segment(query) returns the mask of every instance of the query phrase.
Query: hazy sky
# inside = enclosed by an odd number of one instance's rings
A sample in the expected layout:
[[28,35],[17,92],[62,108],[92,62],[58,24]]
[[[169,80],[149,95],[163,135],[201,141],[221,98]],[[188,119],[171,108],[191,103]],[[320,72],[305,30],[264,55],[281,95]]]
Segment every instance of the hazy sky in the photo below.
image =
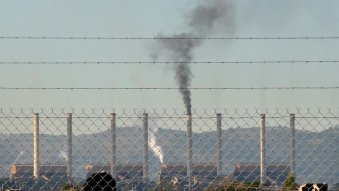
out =
[[[201,1],[193,0],[174,1],[170,0],[117,0],[113,1],[63,0],[55,1],[43,0],[20,1],[16,0],[0,0],[0,36],[102,36],[125,37],[152,37],[159,34],[170,35],[187,31],[187,15]],[[220,24],[213,36],[267,37],[274,36],[339,36],[339,1],[335,0],[241,0],[232,2],[229,8],[232,23]],[[174,77],[173,66],[162,64],[146,64],[142,65],[0,65],[0,86],[5,87],[177,87]],[[200,64],[191,66],[193,74],[192,87],[259,87],[282,86],[339,86],[339,63],[285,64]],[[0,61],[150,61],[154,40],[20,40],[0,39]],[[131,108],[184,108],[181,96],[177,90],[127,90],[77,91],[64,90],[60,91],[26,91],[0,90],[0,107],[58,107]],[[193,61],[248,61],[271,60],[339,60],[338,54],[339,40],[211,40],[203,42],[194,52]],[[257,90],[251,91],[206,90],[202,91],[192,91],[192,104],[194,108],[257,107],[337,107],[339,102],[339,90],[303,90],[287,91]],[[171,59],[164,56],[160,59],[166,61]]]

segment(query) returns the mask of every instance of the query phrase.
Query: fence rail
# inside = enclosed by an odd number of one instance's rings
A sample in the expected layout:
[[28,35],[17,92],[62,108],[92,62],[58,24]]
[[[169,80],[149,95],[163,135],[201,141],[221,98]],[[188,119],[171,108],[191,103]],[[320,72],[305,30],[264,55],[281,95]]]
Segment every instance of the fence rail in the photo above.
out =
[[[2,108],[0,112],[0,177],[2,189],[41,190],[65,190],[73,186],[80,190],[92,174],[104,171],[112,175],[116,181],[118,190],[210,190],[238,188],[238,190],[255,190],[259,189],[278,190],[284,187],[291,190],[296,189],[296,184],[326,182],[331,187],[339,182],[338,148],[339,142],[339,108],[325,109],[209,109],[193,110],[191,117],[186,115],[185,111],[177,109],[117,110],[93,109],[12,109]],[[289,175],[295,178],[295,184],[286,185]]]

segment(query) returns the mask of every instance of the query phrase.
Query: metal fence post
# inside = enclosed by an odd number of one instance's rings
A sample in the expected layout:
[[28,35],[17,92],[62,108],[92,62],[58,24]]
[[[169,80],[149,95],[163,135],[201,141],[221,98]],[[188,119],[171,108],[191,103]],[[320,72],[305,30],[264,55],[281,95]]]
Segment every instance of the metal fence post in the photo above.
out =
[[111,169],[110,169],[112,177],[115,178],[116,178],[116,115],[115,113],[111,113],[111,125],[112,141],[112,148]]
[[143,148],[143,182],[145,185],[148,181],[148,115],[149,114],[145,113],[143,115]]
[[260,184],[262,187],[265,183],[266,179],[266,172],[265,159],[266,155],[265,140],[265,114],[261,114],[260,117]]
[[[147,112],[143,111],[138,114],[138,110],[122,110],[122,117],[118,113],[95,109],[91,110],[38,109],[0,109],[0,149],[4,150],[0,161],[3,189],[38,190],[53,190],[64,187],[84,185],[91,175],[105,171],[115,177],[120,190],[197,190],[224,188],[231,185],[238,188],[258,182],[256,190],[277,190],[288,177],[293,177],[296,182],[327,182],[330,188],[338,179],[335,173],[337,153],[335,152],[337,140],[336,133],[338,126],[338,109],[304,109],[282,110],[276,109],[272,111],[268,110],[237,109],[233,111],[217,112],[211,109],[198,110],[192,114],[189,107],[186,111],[180,109]],[[325,157],[312,157],[314,153],[323,154],[327,152]],[[295,184],[289,189],[297,189]],[[163,161],[165,155],[168,160]],[[120,153],[119,146],[123,147]]]
[[34,128],[33,129],[33,164],[33,175],[35,179],[39,179],[39,113],[34,113],[34,117],[33,124]]
[[67,176],[68,184],[72,185],[72,113],[67,113]]
[[295,165],[296,155],[296,150],[295,139],[295,114],[290,114],[290,175],[295,177],[295,169],[296,163]]
[[217,138],[216,159],[217,174],[219,177],[222,173],[222,137],[221,120],[221,113],[217,113]]

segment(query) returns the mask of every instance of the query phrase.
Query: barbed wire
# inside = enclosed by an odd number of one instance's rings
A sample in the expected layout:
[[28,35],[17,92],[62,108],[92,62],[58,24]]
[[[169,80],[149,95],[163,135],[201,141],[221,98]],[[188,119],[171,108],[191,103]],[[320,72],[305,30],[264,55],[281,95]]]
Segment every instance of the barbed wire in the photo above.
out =
[[193,37],[195,36],[189,37],[167,37],[169,36],[161,37],[121,37],[115,36],[117,37],[111,36],[0,36],[0,39],[9,39],[18,40],[22,39],[31,40],[334,40],[339,39],[339,36],[280,36],[254,37],[256,36],[250,37],[198,37],[200,36]]
[[339,86],[290,86],[292,87],[284,86],[277,86],[275,87],[190,87],[186,88],[172,87],[0,87],[0,90],[338,90]]
[[[339,117],[339,116],[335,117],[317,116],[302,116],[300,117],[296,117],[294,118],[305,119],[309,118],[316,119],[338,119]],[[170,117],[172,116],[164,117],[158,116],[160,117],[149,117],[149,119],[187,119],[187,117],[186,116]],[[84,116],[80,117],[72,117],[75,119],[108,119],[112,118],[108,116],[107,117],[103,116],[105,117],[96,116],[98,117],[91,117]],[[244,117],[221,117],[221,119],[249,119],[260,118],[259,114],[258,116]],[[29,119],[32,117],[22,116],[7,116],[3,117],[0,117],[0,119],[4,118],[9,119]],[[192,119],[215,119],[218,117],[207,116],[203,117],[199,116],[200,117],[192,117]],[[39,117],[42,119],[65,119],[68,117],[50,117],[46,116],[48,117]],[[126,117],[120,116],[119,119],[142,119],[142,117],[136,117],[138,116],[130,117]],[[282,119],[290,117],[286,115],[287,116],[271,117],[265,117],[268,119]]]
[[0,65],[49,65],[47,64],[54,65],[58,65],[56,64],[64,65],[68,64],[73,65],[87,65],[110,64],[177,64],[181,63],[196,64],[268,64],[291,63],[301,64],[322,63],[339,63],[339,60],[260,60],[258,61],[192,61],[188,62],[176,61],[0,61]]

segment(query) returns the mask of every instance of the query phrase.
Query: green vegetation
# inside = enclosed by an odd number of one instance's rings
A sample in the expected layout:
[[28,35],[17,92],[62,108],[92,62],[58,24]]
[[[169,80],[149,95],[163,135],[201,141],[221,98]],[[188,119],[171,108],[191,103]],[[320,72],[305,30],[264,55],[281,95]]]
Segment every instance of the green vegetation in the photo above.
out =
[[73,185],[71,185],[67,183],[61,188],[61,191],[79,191],[80,189]]
[[247,183],[242,183],[235,180],[225,180],[218,185],[211,185],[204,191],[257,191],[259,188],[259,182]]
[[289,175],[285,181],[280,191],[287,191],[294,190],[298,190],[299,186],[295,181],[294,177],[291,175]]

